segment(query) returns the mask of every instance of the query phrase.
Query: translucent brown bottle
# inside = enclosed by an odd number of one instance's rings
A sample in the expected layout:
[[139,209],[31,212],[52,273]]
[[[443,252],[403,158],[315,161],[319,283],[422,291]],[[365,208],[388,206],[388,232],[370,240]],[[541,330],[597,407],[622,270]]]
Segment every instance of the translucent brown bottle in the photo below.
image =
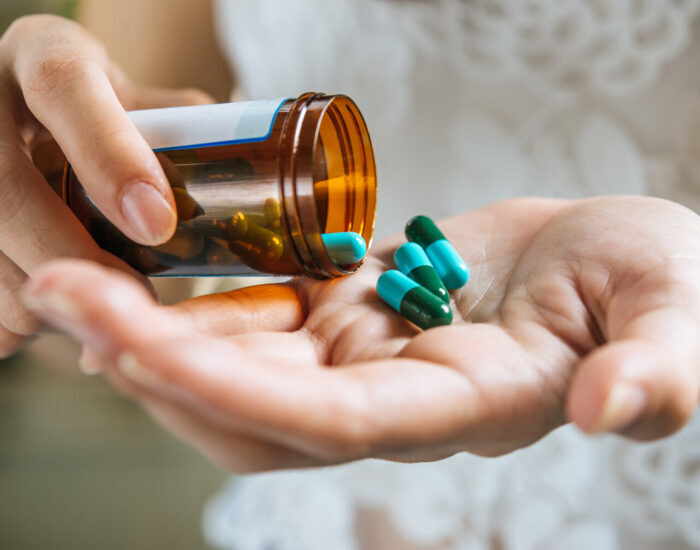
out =
[[298,98],[130,112],[130,116],[155,152],[173,189],[178,215],[178,227],[169,242],[155,247],[141,246],[126,237],[98,211],[67,164],[62,189],[67,203],[100,246],[149,276],[199,276],[292,275],[303,274],[316,278],[338,277],[356,271],[362,262],[339,266],[327,252],[321,234],[351,231],[360,234],[369,246],[373,234],[376,205],[376,170],[368,129],[355,103],[344,95],[305,94]]

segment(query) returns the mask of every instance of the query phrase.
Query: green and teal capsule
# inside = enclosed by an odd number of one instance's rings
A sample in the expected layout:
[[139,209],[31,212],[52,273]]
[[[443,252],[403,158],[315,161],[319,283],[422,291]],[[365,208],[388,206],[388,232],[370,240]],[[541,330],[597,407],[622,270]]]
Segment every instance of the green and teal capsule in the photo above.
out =
[[411,322],[423,329],[450,324],[452,320],[452,313],[448,305],[439,298],[410,278],[397,270],[391,270],[382,274],[377,281],[377,291],[380,297],[390,306]]
[[406,225],[405,232],[407,239],[422,246],[435,269],[446,287],[451,290],[458,289],[465,285],[469,277],[469,272],[465,262],[431,219],[421,215],[413,218]]
[[364,258],[367,251],[367,247],[364,239],[360,234],[353,232],[339,232],[335,233],[326,233],[321,235],[328,254],[335,263],[339,265],[348,265],[358,263]]
[[396,251],[394,255],[394,262],[399,271],[400,271],[434,294],[446,303],[449,303],[449,294],[440,277],[434,268],[423,248],[419,245],[411,241],[400,246]]

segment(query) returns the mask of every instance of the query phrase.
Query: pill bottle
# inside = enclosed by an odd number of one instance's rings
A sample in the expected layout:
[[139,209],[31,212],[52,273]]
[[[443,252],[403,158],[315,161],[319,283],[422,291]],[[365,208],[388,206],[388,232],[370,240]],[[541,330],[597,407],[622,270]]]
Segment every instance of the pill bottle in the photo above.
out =
[[367,126],[355,103],[347,96],[306,93],[297,98],[135,111],[128,114],[156,154],[171,185],[177,206],[178,226],[171,240],[153,248],[132,242],[102,215],[86,194],[70,165],[66,165],[63,181],[63,198],[99,245],[148,276],[188,276],[305,275],[320,279],[346,275],[358,269],[362,262],[339,266],[324,248],[323,233],[356,232],[369,244],[373,235],[376,206],[376,174],[373,152]]

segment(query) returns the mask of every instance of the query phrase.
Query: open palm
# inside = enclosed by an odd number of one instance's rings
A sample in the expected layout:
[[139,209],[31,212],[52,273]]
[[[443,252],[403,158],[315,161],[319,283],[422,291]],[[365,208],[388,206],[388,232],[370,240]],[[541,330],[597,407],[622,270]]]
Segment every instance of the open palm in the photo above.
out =
[[378,275],[393,267],[392,253],[402,240],[398,236],[378,243],[358,274],[325,282],[298,279],[286,284],[265,285],[192,299],[173,306],[159,306],[128,276],[87,262],[64,260],[48,266],[33,280],[26,294],[28,302],[46,320],[74,335],[88,347],[87,362],[100,367],[114,384],[140,401],[161,422],[226,468],[243,471],[333,463],[370,456],[410,461],[439,459],[463,450],[493,456],[527,445],[571,419],[588,431],[616,430],[643,439],[666,435],[681,426],[696,406],[700,375],[700,222],[695,214],[675,204],[655,199],[620,197],[571,202],[539,199],[508,200],[440,223],[442,229],[470,265],[471,281],[453,296],[454,324],[421,332],[380,301],[374,289]]

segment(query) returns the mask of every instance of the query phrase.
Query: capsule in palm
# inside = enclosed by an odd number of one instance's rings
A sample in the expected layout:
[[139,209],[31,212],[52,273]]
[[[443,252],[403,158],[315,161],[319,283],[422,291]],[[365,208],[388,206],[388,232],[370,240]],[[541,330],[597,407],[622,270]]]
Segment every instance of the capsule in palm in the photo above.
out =
[[399,271],[403,273],[431,292],[445,302],[449,304],[449,294],[438,274],[431,263],[424,249],[419,245],[411,241],[400,246],[396,251],[394,255],[394,262]]
[[380,297],[390,306],[411,322],[423,329],[450,324],[452,320],[452,312],[446,303],[413,280],[399,271],[391,270],[382,274],[377,281],[377,291]]
[[461,288],[468,280],[469,272],[465,262],[431,219],[421,215],[413,218],[406,225],[405,233],[408,240],[416,243],[423,247],[432,264],[446,287],[451,290]]

